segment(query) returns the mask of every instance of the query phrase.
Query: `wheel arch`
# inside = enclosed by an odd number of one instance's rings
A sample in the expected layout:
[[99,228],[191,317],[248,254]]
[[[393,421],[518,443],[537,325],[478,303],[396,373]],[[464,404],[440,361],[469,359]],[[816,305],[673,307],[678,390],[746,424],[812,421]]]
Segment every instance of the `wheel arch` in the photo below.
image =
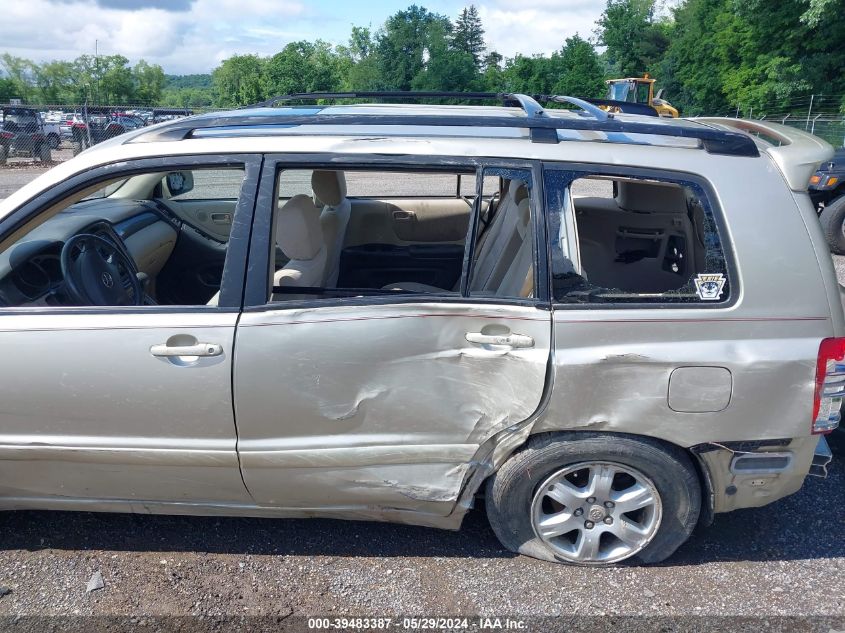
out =
[[486,451],[480,450],[477,459],[473,460],[474,469],[468,476],[453,513],[461,517],[471,508],[476,497],[483,497],[488,482],[509,459],[539,442],[551,442],[564,439],[574,439],[600,436],[604,437],[625,438],[659,447],[666,451],[684,455],[692,465],[700,488],[702,502],[699,517],[699,524],[710,525],[714,514],[713,493],[711,479],[706,466],[696,454],[687,448],[663,439],[641,434],[617,431],[598,431],[587,429],[577,429],[535,430],[532,424],[518,442],[513,441],[518,435],[510,429],[490,439],[482,446],[491,445]]

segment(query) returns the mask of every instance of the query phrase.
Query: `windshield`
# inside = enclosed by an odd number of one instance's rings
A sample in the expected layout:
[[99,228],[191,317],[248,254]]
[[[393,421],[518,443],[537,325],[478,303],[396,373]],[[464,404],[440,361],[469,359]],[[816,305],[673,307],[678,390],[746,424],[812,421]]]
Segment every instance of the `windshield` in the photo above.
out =
[[619,101],[627,101],[630,89],[630,84],[627,82],[617,82],[609,85],[608,99]]
[[5,115],[3,122],[4,127],[23,127],[27,125],[37,124],[37,120],[34,115],[29,115],[13,113],[9,113]]

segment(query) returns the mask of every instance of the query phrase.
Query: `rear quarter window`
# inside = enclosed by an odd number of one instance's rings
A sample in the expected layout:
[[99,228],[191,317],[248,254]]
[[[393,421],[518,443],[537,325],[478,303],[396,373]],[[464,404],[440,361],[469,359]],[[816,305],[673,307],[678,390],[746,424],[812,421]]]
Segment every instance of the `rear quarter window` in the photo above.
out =
[[545,172],[546,205],[549,213],[552,247],[553,299],[562,304],[620,304],[624,306],[666,304],[725,305],[732,296],[732,277],[719,224],[710,198],[701,183],[683,178],[647,177],[638,175],[594,173],[551,169]]

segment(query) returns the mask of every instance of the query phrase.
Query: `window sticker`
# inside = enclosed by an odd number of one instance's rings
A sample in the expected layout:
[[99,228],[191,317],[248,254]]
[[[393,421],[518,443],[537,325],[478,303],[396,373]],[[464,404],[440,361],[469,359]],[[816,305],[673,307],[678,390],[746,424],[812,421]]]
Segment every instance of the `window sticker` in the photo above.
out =
[[722,273],[706,274],[701,273],[694,278],[694,282],[697,294],[701,300],[717,300],[721,297],[726,280]]

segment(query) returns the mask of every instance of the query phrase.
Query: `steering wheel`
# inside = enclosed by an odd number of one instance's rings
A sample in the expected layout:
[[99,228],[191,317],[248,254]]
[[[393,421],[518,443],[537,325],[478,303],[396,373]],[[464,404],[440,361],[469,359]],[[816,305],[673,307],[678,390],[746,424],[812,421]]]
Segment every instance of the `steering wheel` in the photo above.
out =
[[65,242],[61,254],[61,267],[66,289],[72,300],[79,305],[114,306],[143,305],[144,298],[141,282],[138,278],[134,262],[119,248],[107,239],[91,234],[78,234]]

